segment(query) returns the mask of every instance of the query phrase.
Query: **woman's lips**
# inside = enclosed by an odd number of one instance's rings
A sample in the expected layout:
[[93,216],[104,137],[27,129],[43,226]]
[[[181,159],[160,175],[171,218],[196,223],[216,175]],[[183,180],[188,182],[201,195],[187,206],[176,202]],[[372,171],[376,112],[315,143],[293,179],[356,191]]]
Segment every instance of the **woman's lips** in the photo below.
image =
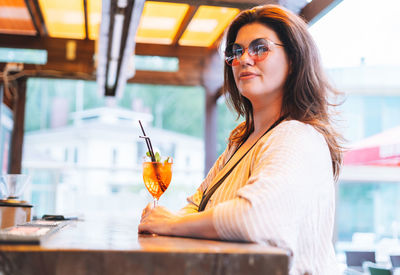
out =
[[239,79],[242,80],[246,80],[254,78],[258,76],[257,74],[250,72],[243,72],[239,74]]

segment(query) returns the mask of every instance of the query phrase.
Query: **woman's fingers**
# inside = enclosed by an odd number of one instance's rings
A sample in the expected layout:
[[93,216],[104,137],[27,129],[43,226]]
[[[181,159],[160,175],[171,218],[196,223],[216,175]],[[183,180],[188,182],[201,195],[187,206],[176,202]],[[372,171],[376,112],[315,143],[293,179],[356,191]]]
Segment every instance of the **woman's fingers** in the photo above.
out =
[[148,210],[147,206],[144,212],[146,213],[142,214],[141,222],[156,222],[164,219],[165,214],[163,213],[164,211],[163,207],[161,207],[157,206],[157,207],[149,209]]
[[149,209],[145,215],[143,215],[138,228],[138,232],[141,233],[147,233],[151,234],[152,233],[156,233],[158,226],[159,228],[159,223],[163,221],[162,217],[158,214],[158,209],[157,208]]
[[141,234],[151,234],[152,232],[151,233],[147,225],[142,223],[140,223],[138,227],[138,233]]
[[154,208],[150,207],[146,207],[143,211],[141,220],[138,229],[138,233],[146,233],[167,234],[171,234],[169,230],[169,225],[177,216],[164,207],[160,206]]
[[152,205],[152,203],[150,203],[143,209],[141,217],[141,221],[150,213],[153,208]]

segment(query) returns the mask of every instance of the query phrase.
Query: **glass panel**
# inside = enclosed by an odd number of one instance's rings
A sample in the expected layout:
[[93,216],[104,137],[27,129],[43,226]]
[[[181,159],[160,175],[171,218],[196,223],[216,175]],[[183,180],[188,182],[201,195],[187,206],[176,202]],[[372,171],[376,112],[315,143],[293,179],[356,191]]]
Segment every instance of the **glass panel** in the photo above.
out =
[[202,46],[206,47],[210,46],[220,37],[222,33],[235,16],[239,13],[239,9],[227,8],[223,7],[205,6],[200,6],[193,18],[188,26],[179,42],[180,45],[191,46]]
[[387,256],[393,253],[399,252],[398,242],[400,230],[400,212],[396,210],[400,208],[400,182],[391,183],[385,182],[350,182],[342,181],[339,187],[339,200],[337,208],[338,214],[337,222],[338,240],[336,245],[338,252],[343,252],[347,250],[377,250],[377,261],[387,261]]
[[25,35],[36,35],[36,30],[33,25],[31,17],[24,0],[16,0],[10,1],[4,0],[0,0],[0,33],[16,34]]
[[48,32],[51,37],[66,38],[85,39],[85,31],[84,8],[82,0],[71,0],[67,1],[61,0],[39,0],[40,7],[45,21]]
[[175,57],[169,57],[151,56],[147,56],[135,55],[134,59],[135,67],[136,70],[151,71],[162,71],[175,72],[179,70],[179,59]]
[[189,9],[189,5],[185,4],[167,3],[148,1],[146,1],[140,22],[136,36],[136,42],[164,44],[171,44],[187,11]]
[[88,25],[89,39],[94,40],[96,40],[99,34],[99,31],[101,19],[102,5],[102,1],[100,0],[88,0],[87,3],[88,21]]
[[23,166],[24,171],[32,176],[32,183],[26,191],[24,199],[34,204],[33,212],[37,217],[47,213],[55,213],[81,215],[92,217],[98,215],[120,215],[126,218],[132,217],[137,218],[146,204],[152,200],[143,183],[142,170],[142,158],[147,150],[145,142],[139,138],[141,134],[138,119],[143,122],[147,135],[151,137],[153,147],[164,155],[171,155],[174,159],[174,166],[171,184],[161,198],[160,203],[175,211],[186,204],[186,197],[192,194],[202,181],[204,174],[204,144],[203,140],[204,110],[204,89],[200,87],[183,87],[159,85],[127,84],[123,97],[118,101],[114,98],[106,98],[98,96],[96,83],[90,81],[29,78],[27,88]]
[[46,64],[47,62],[47,51],[45,50],[29,49],[24,49],[4,48],[0,48],[0,62],[14,62],[18,63],[35,64]]
[[400,57],[398,51],[400,40],[398,34],[400,23],[398,16],[400,1],[381,0],[379,4],[384,6],[385,13],[377,13],[375,0],[349,0],[341,2],[318,21],[311,26],[310,30],[320,50],[323,62],[330,79],[338,90],[344,93],[344,102],[339,106],[338,128],[346,139],[345,149],[351,152],[345,153],[345,163],[340,178],[337,203],[337,235],[336,246],[339,260],[345,263],[344,250],[375,250],[378,263],[390,264],[388,255],[400,253],[400,244],[399,240],[400,224],[399,208],[400,188],[399,176],[400,172],[400,80]]
[[217,155],[219,156],[225,150],[228,143],[228,139],[231,132],[237,125],[244,121],[243,117],[237,118],[236,112],[232,110],[228,107],[224,96],[221,96],[217,102]]

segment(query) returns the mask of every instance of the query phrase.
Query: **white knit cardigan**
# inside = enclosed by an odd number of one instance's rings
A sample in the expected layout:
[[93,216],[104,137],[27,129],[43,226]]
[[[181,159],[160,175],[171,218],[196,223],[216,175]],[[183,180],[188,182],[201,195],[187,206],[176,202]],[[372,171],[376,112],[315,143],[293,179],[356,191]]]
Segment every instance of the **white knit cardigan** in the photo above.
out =
[[[314,127],[295,120],[288,120],[281,123],[260,139],[256,144],[239,163],[214,193],[207,205],[206,210],[214,206],[213,223],[220,238],[224,240],[240,240],[281,247],[289,250],[292,254],[290,271],[290,275],[305,274],[322,275],[339,274],[335,257],[332,240],[335,206],[335,190],[330,153],[324,137]],[[187,213],[196,212],[204,191],[214,184],[226,162],[237,148],[233,147],[227,148],[224,153],[220,156],[195,194],[187,199],[189,203],[182,211]]]

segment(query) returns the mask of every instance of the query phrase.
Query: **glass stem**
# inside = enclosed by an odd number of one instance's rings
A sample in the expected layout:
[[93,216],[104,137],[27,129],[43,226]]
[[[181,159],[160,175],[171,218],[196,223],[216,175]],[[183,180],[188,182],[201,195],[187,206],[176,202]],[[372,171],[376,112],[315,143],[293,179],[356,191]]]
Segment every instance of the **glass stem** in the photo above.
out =
[[158,199],[154,198],[153,199],[153,207],[159,206],[158,205]]

